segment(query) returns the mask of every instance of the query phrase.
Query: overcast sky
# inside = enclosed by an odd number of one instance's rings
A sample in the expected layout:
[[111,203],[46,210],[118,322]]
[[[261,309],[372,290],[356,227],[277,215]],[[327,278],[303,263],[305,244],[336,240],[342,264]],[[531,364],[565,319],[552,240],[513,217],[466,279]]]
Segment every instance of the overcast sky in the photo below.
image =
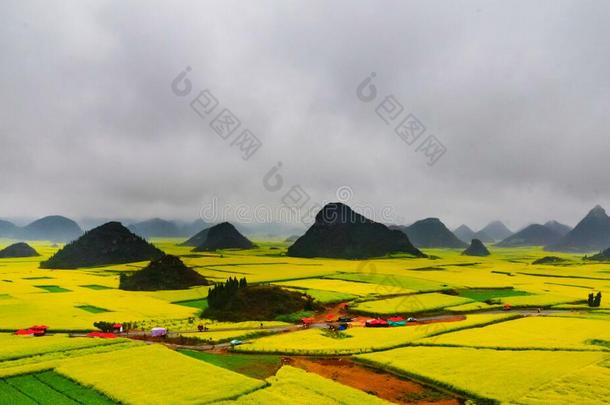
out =
[[[298,184],[311,198],[305,208],[317,202],[337,200],[336,189],[344,186],[342,198],[353,205],[389,211],[396,222],[408,223],[427,216],[441,217],[451,228],[465,222],[475,228],[498,218],[513,228],[554,218],[572,225],[597,203],[610,207],[608,157],[610,153],[610,3],[602,1],[285,1],[154,2],[150,1],[15,1],[2,1],[0,11],[0,218],[61,214],[73,217],[196,218],[213,200],[228,206],[278,207],[289,188]],[[406,114],[414,114],[427,130],[410,146],[393,131]],[[210,122],[226,107],[242,122],[226,141],[211,129]],[[204,120],[188,104],[205,88],[219,100],[219,106]],[[246,127],[262,141],[262,147],[246,161],[234,141]],[[400,116],[387,124],[376,114],[376,107],[390,94],[405,108]],[[433,166],[418,145],[433,134],[447,150]],[[192,90],[187,96],[175,96],[170,82],[189,65]],[[368,103],[357,97],[357,86],[373,72],[377,97]],[[279,161],[284,185],[277,192],[263,186],[263,177]]]

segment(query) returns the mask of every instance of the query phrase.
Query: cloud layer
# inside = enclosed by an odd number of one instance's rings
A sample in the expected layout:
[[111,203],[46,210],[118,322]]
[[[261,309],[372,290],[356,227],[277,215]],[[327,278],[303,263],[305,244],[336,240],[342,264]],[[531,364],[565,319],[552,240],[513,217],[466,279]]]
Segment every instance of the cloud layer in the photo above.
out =
[[[608,50],[610,4],[594,1],[513,2],[367,1],[161,2],[139,1],[62,2],[51,7],[47,2],[4,1],[0,15],[0,194],[0,217],[22,217],[59,213],[76,217],[195,218],[214,197],[227,204],[277,207],[291,185],[301,185],[313,201],[334,200],[337,187],[349,186],[353,192],[351,203],[363,206],[390,207],[397,220],[407,223],[426,216],[438,216],[453,227],[465,222],[475,228],[493,219],[503,219],[514,228],[552,218],[573,224],[593,205],[610,203],[607,163],[610,120],[610,57]],[[386,95],[392,95],[448,148],[446,153],[435,165],[428,167],[426,157],[401,140],[375,113],[375,108]],[[264,143],[260,150],[245,162],[237,148],[221,138],[208,126],[213,116],[203,121],[188,105],[192,98],[206,88]],[[356,86],[373,71],[379,95],[375,102],[365,104],[356,97]],[[188,65],[194,93],[180,98],[171,93],[170,82]],[[263,188],[262,177],[280,161],[285,187],[275,193]]]

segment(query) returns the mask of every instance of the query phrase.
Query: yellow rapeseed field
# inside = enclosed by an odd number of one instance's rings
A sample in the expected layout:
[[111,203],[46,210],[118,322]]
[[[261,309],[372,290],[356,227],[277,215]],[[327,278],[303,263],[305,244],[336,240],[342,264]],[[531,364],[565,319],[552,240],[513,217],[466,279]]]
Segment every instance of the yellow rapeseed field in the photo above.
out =
[[475,347],[523,348],[596,350],[606,349],[602,346],[593,345],[588,342],[594,339],[610,342],[610,319],[604,320],[585,319],[562,317],[550,317],[532,316],[486,326],[481,328],[458,331],[437,336],[432,339],[423,339],[418,342],[439,345],[451,345]]
[[290,403],[300,405],[337,405],[341,404],[348,405],[358,405],[367,404],[378,405],[390,403],[377,397],[319,376],[294,367],[284,366],[272,377],[267,380],[271,386],[241,397],[234,401],[226,401],[221,405],[239,404],[258,405]]
[[422,294],[416,294],[371,301],[367,301],[359,303],[352,308],[356,311],[369,314],[389,315],[396,314],[412,314],[422,312],[435,310],[453,306],[461,305],[472,302],[472,299],[438,293],[426,293]]
[[[462,348],[430,347],[421,346],[400,348],[388,351],[357,355],[360,360],[407,375],[411,375],[472,396],[505,402],[518,403],[529,403],[521,400],[545,385],[588,366],[596,364],[608,357],[608,353],[600,352],[551,351],[541,351],[529,350],[523,351]],[[565,382],[561,387],[567,390],[570,386],[570,381],[559,380]],[[598,397],[597,402],[601,403],[608,398]],[[575,387],[581,386],[581,382],[577,382]],[[592,390],[600,389],[592,386]],[[547,392],[546,397],[551,397]]]
[[264,382],[192,358],[158,345],[149,345],[114,352],[90,355],[62,362],[56,371],[86,386],[92,386],[109,397],[122,402],[132,404],[170,403],[197,404],[232,398],[263,387]]
[[57,335],[40,337],[26,336],[19,336],[11,334],[0,333],[0,361],[5,361],[25,357],[60,351],[65,351],[90,347],[106,345],[112,345],[128,341],[125,339],[114,339],[110,340],[86,338],[71,338],[66,335]]
[[312,289],[332,291],[357,295],[361,296],[374,295],[382,295],[405,294],[417,292],[416,290],[408,289],[397,286],[374,284],[359,282],[354,282],[332,279],[306,279],[302,280],[294,280],[292,281],[273,283],[281,286],[294,287],[304,289]]
[[331,336],[319,329],[310,329],[297,332],[280,334],[258,339],[253,342],[236,347],[235,351],[246,352],[280,353],[301,354],[339,354],[360,353],[386,349],[407,344],[421,338],[443,332],[463,328],[486,324],[506,319],[512,315],[506,314],[468,315],[466,320],[451,322],[435,323],[424,325],[389,328],[376,328],[354,327],[348,329],[339,338]]

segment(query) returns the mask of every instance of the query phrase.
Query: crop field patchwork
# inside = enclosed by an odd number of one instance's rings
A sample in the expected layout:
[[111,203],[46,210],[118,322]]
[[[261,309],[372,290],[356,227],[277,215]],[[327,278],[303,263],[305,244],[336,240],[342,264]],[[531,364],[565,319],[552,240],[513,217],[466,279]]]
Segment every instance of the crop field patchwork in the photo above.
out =
[[[338,396],[345,403],[378,401],[367,394],[291,367],[280,368],[280,355],[355,356],[377,368],[408,375],[470,397],[525,404],[543,404],[551,402],[593,403],[608,397],[610,334],[610,276],[607,265],[584,263],[578,255],[560,254],[570,262],[564,266],[535,265],[531,262],[546,255],[540,248],[491,248],[492,256],[474,259],[460,255],[457,250],[425,249],[433,258],[414,259],[394,256],[366,261],[285,257],[286,244],[263,242],[254,250],[193,254],[188,247],[176,246],[177,240],[155,240],[164,251],[181,256],[187,265],[216,282],[231,277],[246,277],[249,283],[270,283],[310,294],[335,315],[340,303],[347,302],[351,315],[441,317],[438,321],[395,328],[364,328],[362,316],[348,330],[332,334],[317,327],[301,330],[289,323],[315,314],[311,311],[295,312],[272,321],[222,322],[197,317],[207,305],[208,286],[166,291],[124,291],[118,289],[119,274],[138,270],[148,263],[139,263],[70,270],[43,270],[37,264],[58,249],[45,242],[32,244],[43,256],[33,259],[0,259],[0,329],[8,332],[38,324],[50,325],[51,335],[40,338],[0,333],[0,403],[27,403],[34,400],[19,390],[55,391],[43,397],[61,404],[87,397],[86,403],[198,403],[208,401],[251,403],[335,403]],[[231,349],[238,354],[182,353],[133,340],[73,338],[59,332],[92,330],[95,321],[129,322],[136,331],[148,331],[154,327],[165,327],[179,335],[217,345],[235,338],[247,341]],[[605,295],[600,307],[592,310],[585,303],[590,291],[600,291]],[[282,334],[265,328],[292,328]],[[504,304],[511,304],[512,311],[501,312]],[[200,324],[208,328],[204,333],[196,330]]]

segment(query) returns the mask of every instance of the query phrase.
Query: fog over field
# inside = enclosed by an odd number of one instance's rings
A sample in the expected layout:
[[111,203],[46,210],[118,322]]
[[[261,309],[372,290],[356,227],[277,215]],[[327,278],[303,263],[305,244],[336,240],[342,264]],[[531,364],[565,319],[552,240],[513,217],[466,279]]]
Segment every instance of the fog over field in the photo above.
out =
[[[427,216],[436,216],[452,227],[465,223],[475,228],[499,218],[514,230],[530,223],[553,219],[573,225],[597,203],[610,208],[610,194],[607,158],[610,151],[610,56],[608,49],[610,3],[601,1],[503,2],[418,2],[308,1],[306,7],[291,1],[152,2],[148,1],[63,2],[59,4],[14,1],[0,4],[0,218],[12,218],[61,214],[77,218],[171,218],[195,220],[212,200],[221,205],[280,207],[291,187],[299,184],[309,197],[308,204],[336,200],[339,187],[353,206],[390,207],[393,222],[408,223]],[[395,133],[396,124],[412,113],[427,131],[411,145]],[[233,135],[224,139],[209,125],[225,107],[242,123]],[[219,101],[218,107],[203,119],[189,105],[205,88]],[[388,124],[377,114],[379,105],[391,94],[402,106],[400,116]],[[246,160],[236,139],[247,127],[263,144]],[[420,146],[432,134],[447,150],[432,164]],[[370,103],[357,96],[357,87],[372,73],[377,96]],[[187,67],[192,90],[185,96],[177,95],[171,83]],[[277,191],[262,179],[280,161],[283,184]]]

